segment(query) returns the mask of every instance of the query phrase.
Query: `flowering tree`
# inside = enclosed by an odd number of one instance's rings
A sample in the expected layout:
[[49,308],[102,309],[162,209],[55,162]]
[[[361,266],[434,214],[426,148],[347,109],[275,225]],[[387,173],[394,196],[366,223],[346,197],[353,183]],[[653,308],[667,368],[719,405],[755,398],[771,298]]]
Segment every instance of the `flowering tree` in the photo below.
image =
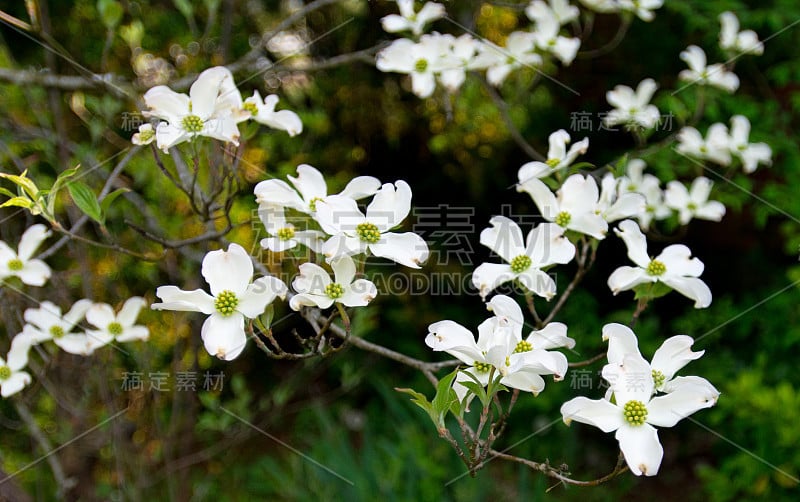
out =
[[[207,48],[175,49],[175,65],[144,51],[149,16],[141,4],[100,0],[90,6],[106,33],[98,74],[75,62],[52,36],[47,4],[30,2],[29,23],[13,12],[0,11],[2,22],[15,33],[34,38],[46,49],[49,71],[35,74],[15,67],[0,73],[2,80],[42,87],[52,100],[52,126],[12,128],[14,139],[54,137],[57,166],[44,166],[9,147],[0,190],[10,229],[0,243],[0,294],[15,299],[4,312],[7,353],[0,361],[0,392],[46,455],[59,495],[81,492],[80,481],[62,464],[30,410],[37,396],[54,394],[49,378],[67,353],[82,358],[83,368],[101,368],[115,350],[124,361],[123,391],[148,357],[162,357],[175,374],[244,363],[263,367],[281,361],[348,361],[357,349],[419,372],[422,380],[401,371],[391,377],[395,401],[410,400],[425,412],[437,434],[474,477],[495,459],[526,467],[562,485],[597,486],[623,475],[651,477],[676,468],[671,452],[684,430],[668,430],[730,397],[706,377],[675,374],[704,355],[702,333],[658,326],[659,310],[669,297],[668,309],[707,309],[726,294],[703,277],[717,251],[704,248],[697,255],[680,239],[696,220],[722,222],[734,197],[724,182],[758,175],[774,162],[772,146],[749,138],[763,136],[754,117],[738,112],[708,126],[726,96],[752,87],[734,65],[770,51],[752,29],[741,30],[736,12],[719,12],[718,47],[691,44],[663,57],[689,66],[670,75],[644,65],[618,84],[603,86],[598,124],[620,148],[599,156],[575,119],[541,125],[547,134],[532,138],[519,124],[521,115],[537,113],[537,100],[514,104],[514,86],[531,95],[551,85],[573,93],[573,68],[607,57],[621,45],[629,29],[657,23],[664,1],[533,0],[505,6],[398,2],[288,2],[288,12],[250,40],[250,51],[236,59],[230,23],[244,14],[271,16],[235,2],[173,2],[191,32],[208,43],[221,15],[220,50],[208,49],[212,57],[187,61]],[[470,169],[468,155],[457,156],[460,168],[428,160],[425,173],[351,169],[307,161],[323,129],[338,128],[337,119],[303,105],[303,97],[326,91],[313,83],[318,71],[346,69],[364,62],[373,80],[391,91],[369,105],[387,114],[387,128],[367,132],[391,138],[392,110],[408,101],[420,121],[432,110],[443,111],[430,129],[452,128],[452,141],[478,146],[473,132],[455,138],[463,103],[489,106],[517,153],[492,175],[506,191],[487,189],[490,215],[470,237],[485,248],[486,261],[455,265],[443,258],[442,219],[427,234],[415,202],[418,185],[450,202],[438,205],[448,217],[471,203],[467,193],[437,185],[437,170]],[[567,425],[578,422],[614,434],[617,443],[603,474],[581,474],[581,452],[510,452],[518,415],[542,401]],[[229,399],[215,391],[182,398],[200,430],[225,431],[236,421],[287,446],[263,430],[248,403],[251,390],[243,379],[235,379]],[[430,295],[403,295],[388,279],[412,272],[426,278],[466,273],[468,287],[446,293],[447,301],[462,306],[429,320]],[[333,55],[315,52],[316,41],[342,35],[357,16],[381,34],[376,45]],[[584,288],[614,308],[591,330],[574,306]],[[381,338],[374,319],[391,315],[391,296],[403,296],[411,315],[393,316],[403,341]],[[65,127],[65,95],[70,113],[85,123],[92,142],[89,154]],[[586,396],[573,374],[594,364],[605,391]],[[126,112],[125,137],[102,124],[103,106]],[[115,73],[109,64],[115,50],[129,50],[135,79]],[[591,33],[595,23],[616,23],[619,31],[604,45]],[[60,74],[55,56],[79,65],[81,75]],[[134,404],[106,410],[106,420],[137,413]],[[106,162],[96,160],[101,140],[117,149]],[[351,485],[347,476],[301,453],[302,457]],[[164,459],[193,458],[175,442]],[[491,134],[480,128],[490,141],[476,149],[479,156],[492,160]],[[148,488],[138,481],[124,493],[137,500]],[[189,482],[185,475],[169,495],[181,499]],[[472,250],[469,239],[456,241],[454,252]],[[343,86],[323,100],[360,91]],[[794,473],[776,467],[787,483],[798,483]],[[349,157],[364,160],[366,139]],[[525,215],[507,211],[507,202],[528,209]],[[207,14],[206,34],[201,35],[196,19]],[[327,12],[326,33],[312,30]],[[11,482],[26,466],[0,480]],[[23,153],[35,156],[36,140]]]

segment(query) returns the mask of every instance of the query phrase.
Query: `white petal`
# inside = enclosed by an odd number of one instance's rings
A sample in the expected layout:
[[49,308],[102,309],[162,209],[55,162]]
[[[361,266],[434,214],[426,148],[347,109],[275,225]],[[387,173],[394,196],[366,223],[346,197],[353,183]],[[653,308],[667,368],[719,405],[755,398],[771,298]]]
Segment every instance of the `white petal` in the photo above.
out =
[[621,450],[632,473],[638,476],[644,474],[648,476],[655,476],[659,470],[663,455],[663,449],[658,438],[657,430],[648,424],[637,426],[626,425],[618,429],[615,437],[619,442]]
[[283,252],[296,247],[298,243],[295,239],[284,240],[278,237],[268,237],[259,241],[259,245],[263,248],[271,251],[277,253]]
[[209,284],[211,293],[214,297],[223,291],[232,291],[238,298],[245,292],[253,274],[253,265],[250,255],[239,245],[234,243],[229,245],[228,251],[218,250],[207,253],[203,260],[201,272],[203,276]]
[[299,293],[291,297],[289,305],[293,310],[298,311],[305,306],[313,306],[325,309],[333,305],[334,300],[325,295],[306,293]]
[[116,322],[116,317],[113,309],[110,305],[102,303],[93,304],[87,311],[85,315],[88,322],[100,330],[105,330],[110,323]]
[[33,255],[33,254],[43,241],[51,235],[51,232],[42,224],[35,224],[28,228],[21,237],[18,247],[18,258],[24,262],[28,261]]
[[691,251],[687,246],[680,244],[673,244],[664,249],[660,255],[656,259],[664,264],[666,268],[665,276],[684,276],[697,277],[701,275],[704,269],[704,264],[697,258],[691,258]]
[[567,228],[580,232],[600,240],[604,239],[608,230],[608,222],[599,214],[591,213],[587,212],[582,214],[572,215],[571,221],[567,226]]
[[254,318],[262,314],[265,310],[267,305],[271,303],[276,297],[284,298],[287,292],[287,286],[280,280],[273,276],[266,276],[258,279],[248,286],[246,292],[239,298],[239,302],[236,310],[240,312],[248,318]]
[[0,395],[5,398],[9,397],[19,392],[20,391],[31,382],[31,376],[27,372],[17,371],[12,374],[8,379],[0,383],[0,389],[1,387]]
[[565,347],[570,349],[575,346],[575,340],[567,336],[568,327],[564,324],[559,322],[551,322],[541,329],[532,331],[525,340],[532,344],[534,349],[551,349]]
[[376,286],[370,281],[363,279],[358,279],[346,288],[345,292],[338,300],[339,302],[348,307],[367,306],[378,294]]
[[75,302],[67,313],[62,317],[63,326],[65,331],[69,331],[84,318],[85,314],[93,303],[87,299],[82,299]]
[[204,323],[201,330],[201,335],[206,349],[210,355],[226,360],[233,360],[244,350],[247,340],[244,328],[244,318],[239,312],[235,312],[229,316],[222,316],[216,313],[209,316]]
[[83,333],[78,334],[67,334],[58,338],[53,339],[54,343],[63,350],[72,354],[86,356],[90,355],[94,350],[97,345],[94,344],[87,334]]
[[117,322],[118,322],[124,326],[133,326],[141,310],[146,304],[145,300],[143,298],[135,296],[130,298],[126,301],[116,317]]
[[484,229],[480,235],[480,243],[493,251],[507,262],[511,262],[516,257],[525,254],[526,249],[524,244],[522,231],[518,225],[512,220],[504,216],[493,216],[490,221],[491,227]]
[[366,221],[365,217],[358,208],[357,202],[349,197],[338,196],[334,195],[326,198],[316,203],[316,210],[315,219],[326,233],[330,235],[335,235],[343,232],[354,234],[358,225]]
[[127,327],[121,335],[115,337],[116,342],[144,341],[148,340],[149,336],[149,332],[148,327],[135,325],[137,326],[133,326]]
[[712,298],[712,294],[709,288],[701,279],[692,277],[666,277],[661,281],[666,284],[683,295],[695,301],[694,308],[706,308],[711,304]]
[[357,200],[374,195],[381,187],[380,181],[376,178],[369,176],[359,176],[350,181],[344,189],[339,195],[344,197],[348,197]]
[[307,211],[307,206],[297,193],[285,181],[274,179],[258,182],[254,190],[256,201],[261,205],[275,205],[283,207],[290,207],[305,212]]
[[50,301],[45,301],[40,304],[39,308],[30,308],[25,310],[24,315],[24,320],[27,322],[44,331],[49,331],[50,327],[56,324],[61,325],[61,309]]
[[629,354],[640,355],[638,348],[638,340],[634,332],[627,326],[617,323],[609,323],[604,326],[602,332],[602,339],[608,342],[608,359],[609,363],[616,365],[622,364],[625,356]]
[[516,275],[508,264],[483,263],[476,268],[472,276],[472,283],[479,291],[482,298],[485,298],[489,293],[500,285],[515,278]]
[[429,325],[428,329],[429,333],[424,342],[435,351],[445,351],[454,356],[466,364],[471,365],[477,360],[479,361],[483,360],[483,356],[478,346],[475,341],[474,335],[470,331],[459,324],[449,320],[444,320]]
[[188,115],[190,98],[185,94],[180,94],[162,85],[151,88],[144,94],[143,98],[150,111],[151,115],[167,120],[172,120]]
[[626,220],[621,222],[615,232],[625,242],[628,252],[628,257],[638,266],[646,269],[651,261],[648,255],[646,238],[636,223],[630,220]]
[[24,284],[35,286],[43,286],[51,276],[52,272],[45,262],[37,259],[33,259],[24,263],[22,270],[17,271],[16,274]]
[[518,177],[520,185],[524,184],[527,180],[541,178],[549,175],[554,170],[549,166],[542,162],[536,161],[532,161],[521,166],[518,172]]
[[156,296],[162,300],[162,303],[155,303],[151,305],[151,309],[158,310],[189,311],[210,314],[215,311],[214,298],[204,291],[199,289],[191,291],[184,291],[175,286],[162,286],[157,288],[156,292]]
[[327,185],[322,174],[315,168],[307,164],[302,164],[297,167],[298,177],[287,176],[288,178],[302,196],[305,202],[309,203],[315,198],[323,198],[327,196]]
[[628,402],[634,400],[646,404],[650,399],[653,393],[654,383],[652,376],[652,369],[648,362],[643,359],[640,354],[626,354],[618,369],[618,377],[616,381],[612,383],[617,404],[622,407]]
[[377,226],[382,233],[391,229],[403,221],[410,212],[412,193],[408,184],[402,180],[398,180],[394,185],[387,183],[376,193],[372,201],[367,207],[366,216],[367,220]]
[[354,261],[348,256],[343,256],[338,258],[331,260],[330,265],[334,272],[336,283],[346,286],[352,283],[356,274],[356,267]]
[[613,294],[617,294],[618,292],[631,289],[640,284],[648,282],[656,282],[657,279],[648,275],[646,271],[637,267],[621,266],[614,271],[609,277],[607,283]]
[[421,98],[426,98],[431,96],[435,89],[435,79],[433,73],[411,73],[412,85],[412,90],[414,94]]
[[299,266],[300,275],[297,276],[292,283],[293,289],[299,293],[308,293],[323,294],[327,286],[332,282],[328,272],[320,266],[313,263],[304,263]]
[[624,423],[623,412],[619,407],[604,399],[594,400],[581,396],[572,399],[566,402],[561,406],[560,411],[563,417],[563,421],[568,425],[573,421],[592,425],[599,428],[604,432],[610,432],[618,429],[622,427]]
[[202,72],[197,79],[192,85],[189,92],[191,101],[192,114],[196,115],[205,120],[212,116],[220,89],[223,80],[231,74],[225,67],[212,67]]
[[560,210],[557,199],[548,186],[544,184],[541,180],[534,178],[521,178],[517,186],[517,191],[524,191],[530,195],[543,217],[549,221],[553,221]]
[[707,381],[707,385],[688,383],[678,386],[671,393],[655,397],[647,404],[647,423],[663,427],[671,427],[675,425],[682,419],[701,409],[708,408],[715,405],[720,393]]
[[567,371],[568,367],[568,362],[565,355],[556,351],[549,351],[538,349],[515,354],[511,356],[520,359],[520,371],[525,371],[534,372],[541,375],[547,374],[551,374],[555,376],[557,380],[562,380]]
[[406,266],[413,268],[420,268],[422,263],[427,260],[429,253],[427,243],[418,235],[412,232],[402,233],[390,233],[381,234],[381,240],[374,244],[369,244],[369,248],[375,256],[386,258]]
[[522,370],[518,370],[505,376],[501,380],[501,384],[506,386],[524,391],[533,393],[534,396],[538,395],[545,387],[545,381],[539,374]]
[[656,351],[652,359],[651,365],[653,369],[659,371],[664,375],[666,380],[671,380],[678,371],[691,361],[698,359],[704,354],[704,351],[692,352],[691,347],[694,341],[691,337],[684,335],[678,335],[667,339]]
[[533,265],[538,267],[542,267],[553,264],[565,264],[570,262],[575,256],[575,247],[564,235],[564,229],[558,225],[553,223],[542,223],[533,229],[528,233],[526,244],[525,254],[530,257]]
[[322,245],[321,250],[328,260],[345,255],[353,255],[365,253],[367,249],[367,243],[356,237],[349,237],[344,234],[334,235]]
[[530,268],[517,276],[520,283],[530,291],[539,296],[546,298],[548,301],[554,297],[556,293],[556,284],[553,278],[545,272],[535,268]]

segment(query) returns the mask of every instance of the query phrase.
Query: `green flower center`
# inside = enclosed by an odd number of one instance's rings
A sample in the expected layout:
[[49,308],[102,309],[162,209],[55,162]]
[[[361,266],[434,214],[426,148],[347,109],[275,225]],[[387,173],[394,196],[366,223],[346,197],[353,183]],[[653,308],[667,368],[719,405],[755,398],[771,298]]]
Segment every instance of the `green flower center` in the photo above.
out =
[[520,255],[512,258],[510,265],[513,272],[517,274],[522,273],[530,267],[532,263],[531,258],[526,255]]
[[420,60],[417,60],[414,67],[416,72],[420,73],[425,72],[428,67],[428,63],[427,60],[423,59],[418,59]]
[[518,342],[513,352],[514,353],[521,353],[525,352],[530,351],[534,348],[533,347],[531,343],[525,340],[521,340],[523,341]]
[[292,239],[295,235],[295,231],[293,227],[283,227],[285,228],[278,229],[276,234],[279,239],[285,241]]
[[155,135],[155,131],[152,129],[147,129],[143,130],[139,130],[139,138],[140,142],[145,143],[150,141]]
[[480,373],[487,373],[489,372],[491,368],[491,364],[477,361],[475,361],[473,367],[474,365],[475,370],[479,372]]
[[630,425],[637,426],[643,425],[645,423],[648,413],[646,407],[642,402],[635,400],[630,400],[624,406],[624,415],[625,419]]
[[118,336],[122,334],[124,330],[123,326],[118,322],[111,322],[107,327],[107,331],[114,336]]
[[359,238],[363,241],[372,244],[376,243],[381,239],[381,235],[377,226],[371,223],[366,222],[358,224],[356,228],[356,232]]
[[747,149],[747,145],[743,144],[741,144],[737,146],[737,150],[741,151],[745,151]]
[[556,224],[562,227],[565,227],[570,223],[571,219],[571,214],[565,211],[562,211],[556,216],[555,221]]
[[329,283],[325,288],[325,294],[330,298],[335,300],[343,296],[344,292],[344,287],[337,283]]
[[312,212],[316,212],[316,204],[317,202],[322,200],[322,198],[318,197],[313,197],[309,203],[309,208]]
[[547,160],[546,163],[550,168],[555,168],[561,161],[560,159],[556,158],[551,158]]
[[215,309],[224,316],[229,316],[235,311],[239,301],[235,294],[232,291],[224,290],[217,295],[215,299]]
[[182,125],[184,130],[191,133],[198,133],[202,131],[204,124],[203,120],[199,116],[195,115],[186,115],[182,120]]
[[61,326],[55,325],[51,327],[49,331],[53,338],[58,339],[64,336],[65,333],[63,328]]
[[6,380],[10,377],[12,373],[11,369],[7,366],[0,366],[0,381],[2,381]]
[[258,114],[258,109],[256,104],[251,102],[247,102],[243,104],[242,108],[249,113],[254,116]]
[[704,154],[708,152],[708,148],[705,146],[701,146],[699,149],[700,153],[702,153]]
[[11,259],[7,264],[8,269],[12,271],[20,271],[24,268],[24,263],[19,259]]
[[687,209],[689,209],[691,211],[695,211],[697,210],[697,206],[695,203],[691,202],[687,204]]
[[646,271],[648,275],[654,276],[658,276],[663,275],[666,271],[666,266],[661,262],[657,260],[652,260],[648,265]]
[[660,371],[654,369],[653,371],[652,369],[652,375],[654,383],[655,388],[657,388],[664,384],[666,378],[664,374]]

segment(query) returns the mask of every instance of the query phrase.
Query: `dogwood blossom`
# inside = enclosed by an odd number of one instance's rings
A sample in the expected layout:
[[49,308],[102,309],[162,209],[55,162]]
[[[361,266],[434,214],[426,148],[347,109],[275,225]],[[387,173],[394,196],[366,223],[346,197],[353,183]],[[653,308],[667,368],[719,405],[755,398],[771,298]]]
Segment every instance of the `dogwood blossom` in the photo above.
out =
[[[454,321],[446,320],[431,324],[425,343],[435,351],[446,351],[469,366],[460,373],[469,373],[484,386],[488,385],[489,376],[492,368],[501,376],[500,383],[509,387],[537,394],[546,386],[542,376],[552,374],[556,380],[562,380],[568,368],[567,359],[562,353],[544,349],[572,345],[575,341],[566,336],[566,327],[555,326],[532,333],[526,339],[522,339],[522,311],[513,299],[502,295],[498,295],[486,306],[496,314],[479,325],[477,343],[472,332]],[[463,400],[467,393],[467,388],[460,383],[474,380],[466,374],[459,374],[453,387],[459,399]]]
[[142,114],[148,117],[156,117],[165,121],[156,126],[156,141],[159,148],[166,152],[171,147],[198,136],[205,136],[232,143],[238,146],[239,132],[236,124],[239,118],[236,113],[242,110],[241,96],[236,88],[230,71],[223,67],[213,67],[202,72],[190,88],[189,95],[178,93],[163,85],[148,89],[143,98],[149,109]]
[[139,126],[138,132],[134,133],[131,139],[131,142],[136,145],[147,145],[151,143],[155,140],[156,136],[156,132],[151,123],[146,123]]
[[637,265],[636,267],[624,266],[617,268],[609,277],[607,283],[614,295],[622,291],[629,290],[641,284],[661,282],[695,302],[694,308],[706,308],[711,304],[712,296],[710,289],[699,277],[704,269],[704,264],[697,258],[692,258],[690,249],[681,243],[668,246],[656,257],[651,259],[647,253],[647,240],[636,223],[630,220],[621,221],[615,232],[625,242],[628,252],[628,257]]
[[552,54],[566,66],[570,65],[575,58],[580,45],[580,39],[575,37],[570,38],[559,35],[561,24],[555,12],[549,8],[532,10],[535,27],[533,32],[533,36],[536,47],[545,52]]
[[575,174],[566,179],[555,196],[541,180],[534,178],[530,178],[517,185],[517,191],[524,191],[530,195],[544,218],[549,222],[553,222],[566,229],[586,234],[599,240],[604,239],[608,229],[608,224],[602,216],[599,204],[599,191],[594,177]]
[[705,140],[698,130],[692,127],[684,127],[678,133],[677,138],[679,143],[675,150],[682,154],[705,160],[710,160],[722,165],[729,165],[731,161],[730,144],[731,140],[726,126],[721,123],[717,123],[710,125]]
[[17,393],[27,386],[31,381],[31,375],[23,370],[28,361],[28,351],[14,351],[12,348],[7,355],[7,359],[0,358],[0,395],[5,398]]
[[655,15],[652,11],[660,8],[663,6],[664,0],[616,0],[620,10],[624,11],[631,12],[644,21],[650,22],[654,19]]
[[655,105],[649,103],[658,86],[652,78],[641,80],[635,92],[632,88],[622,85],[617,85],[613,90],[606,92],[606,100],[616,109],[609,111],[604,120],[607,126],[622,124],[632,127],[638,126],[644,129],[651,129],[658,124],[661,114]]
[[549,11],[561,25],[567,24],[577,19],[580,11],[576,6],[570,5],[568,0],[548,0],[548,2],[541,0],[533,0],[524,11],[530,20],[534,21],[548,14],[543,11]]
[[613,384],[613,399],[594,400],[581,396],[564,403],[561,408],[563,420],[568,425],[575,421],[595,426],[608,433],[614,431],[627,464],[633,475],[656,476],[663,458],[663,448],[658,438],[658,432],[653,426],[672,427],[682,419],[702,409],[712,407],[716,402],[719,394],[713,386],[697,385],[691,382],[681,385],[668,394],[653,396],[654,380],[646,377],[654,372],[651,367],[639,354],[627,354],[619,366]]
[[11,277],[17,277],[25,284],[33,286],[43,286],[51,276],[51,270],[44,261],[37,259],[32,259],[33,255],[44,240],[50,236],[51,232],[42,224],[34,224],[25,231],[22,235],[16,252],[4,242],[0,240],[0,284],[5,279]]
[[745,173],[752,173],[757,169],[758,165],[762,163],[767,165],[771,164],[771,158],[772,152],[770,146],[765,143],[749,143],[750,124],[749,120],[745,117],[741,115],[736,115],[731,118],[730,138],[729,148],[730,152],[741,160],[743,169]]
[[623,178],[615,178],[611,172],[605,174],[601,182],[601,190],[596,211],[602,216],[605,221],[611,223],[622,219],[636,217],[646,211],[646,198],[641,194],[628,191],[620,191],[618,187]]
[[258,215],[269,236],[260,241],[261,247],[275,252],[282,252],[294,248],[299,244],[303,245],[315,252],[319,252],[325,239],[325,234],[317,230],[297,230],[293,224],[287,222],[283,208],[279,206],[259,205]]
[[542,63],[542,57],[535,52],[535,41],[532,33],[523,31],[514,31],[507,37],[505,47],[499,47],[493,44],[484,43],[475,59],[474,67],[486,67],[487,82],[495,86],[500,86],[511,72],[521,67],[539,67]]
[[367,306],[377,295],[377,288],[371,281],[364,279],[355,279],[356,273],[356,267],[351,257],[345,255],[332,260],[330,264],[335,276],[335,281],[331,281],[329,274],[321,267],[313,263],[305,263],[300,265],[299,270],[300,274],[294,279],[292,286],[297,293],[290,299],[290,307],[294,310],[299,310],[304,306],[315,306],[325,309],[338,302],[347,307]]
[[284,298],[287,291],[286,285],[276,277],[266,276],[251,282],[253,267],[250,255],[238,244],[230,244],[228,251],[218,250],[207,253],[203,260],[201,272],[210,287],[211,295],[200,289],[185,291],[175,286],[160,286],[155,293],[163,302],[154,304],[150,307],[157,310],[166,310],[200,312],[209,315],[202,327],[201,334],[205,347],[209,354],[225,360],[235,359],[243,351],[247,339],[244,329],[245,318],[250,319],[260,316],[276,297]]
[[739,31],[739,20],[733,12],[727,11],[719,14],[719,20],[721,24],[721,30],[719,40],[720,48],[726,51],[737,54],[745,54],[762,55],[764,48],[763,43],[759,41],[758,36],[753,30],[747,30]]
[[96,303],[90,306],[85,315],[87,322],[99,329],[89,331],[92,339],[101,341],[103,345],[112,341],[122,342],[137,341],[146,341],[149,337],[149,329],[145,326],[135,324],[140,311],[147,304],[142,297],[130,297],[123,305],[119,312],[115,314],[114,310],[110,305],[103,303]]
[[[650,365],[652,369],[651,375],[653,380],[653,392],[671,392],[687,382],[707,386],[713,393],[720,394],[706,379],[694,376],[688,377],[676,377],[675,374],[690,362],[699,359],[706,351],[694,352],[690,350],[695,340],[686,335],[678,335],[666,339],[655,352]],[[638,347],[638,339],[633,331],[626,326],[618,323],[609,323],[604,326],[602,332],[602,339],[608,343],[608,364],[602,369],[602,375],[607,381],[617,383],[619,379],[617,372],[625,357],[632,354],[641,357]],[[610,393],[614,388],[609,388]]]
[[401,223],[410,212],[412,192],[408,184],[401,180],[393,184],[387,183],[377,192],[366,210],[366,215],[361,212],[353,199],[339,195],[329,197],[317,203],[316,218],[323,230],[333,236],[323,244],[322,252],[329,260],[342,255],[352,255],[369,252],[376,256],[386,258],[409,267],[418,268],[427,258],[429,253],[427,244],[420,236],[412,232],[396,233],[389,231]]
[[518,178],[520,185],[524,184],[528,179],[545,177],[555,172],[570,166],[574,161],[578,155],[585,154],[588,149],[590,139],[586,138],[574,144],[567,150],[567,146],[571,140],[569,133],[561,129],[550,134],[548,156],[546,162],[535,161],[529,162],[523,165],[518,172]]
[[679,213],[680,224],[684,225],[694,218],[720,222],[726,211],[725,206],[720,202],[707,200],[714,182],[704,177],[698,177],[692,183],[690,191],[680,181],[670,181],[665,192],[665,201],[666,205]]
[[466,78],[466,71],[469,69],[481,69],[485,67],[475,58],[485,45],[487,45],[475,39],[467,33],[455,38],[451,36],[447,36],[450,41],[448,60],[451,67],[443,68],[438,75],[438,80],[450,94],[457,92]]
[[738,89],[739,85],[739,79],[735,74],[727,70],[723,64],[714,64],[707,66],[707,61],[705,53],[699,46],[691,45],[680,54],[680,58],[688,64],[689,70],[682,70],[679,74],[679,79],[688,81],[692,84],[709,85],[717,87],[731,93]]
[[461,63],[453,57],[451,49],[453,36],[434,33],[421,36],[419,43],[406,39],[398,39],[377,54],[376,67],[381,71],[402,73],[411,75],[413,93],[422,99],[432,96],[436,86],[436,78],[442,71],[460,67]]
[[91,300],[83,299],[74,303],[68,312],[62,316],[61,308],[51,302],[47,301],[41,303],[39,308],[29,308],[24,313],[24,318],[27,324],[23,327],[22,336],[27,337],[31,345],[51,340],[59,347],[68,353],[86,356],[94,352],[96,348],[105,345],[106,340],[96,338],[86,333],[71,333],[76,325],[83,319],[86,312],[92,304]]
[[528,290],[549,300],[556,294],[556,282],[547,274],[542,269],[555,264],[564,264],[571,261],[575,254],[575,246],[563,235],[564,229],[553,223],[541,224],[531,230],[524,243],[521,229],[515,222],[504,216],[495,216],[490,221],[492,227],[484,229],[480,236],[480,242],[505,260],[506,264],[484,263],[476,267],[471,280],[484,299],[488,293],[507,281],[516,279]]
[[274,111],[279,99],[276,94],[271,94],[262,99],[258,90],[254,90],[253,96],[247,98],[242,105],[242,109],[248,113],[243,113],[240,120],[245,120],[250,117],[257,122],[268,126],[272,128],[286,131],[291,136],[295,136],[303,132],[303,125],[301,119],[295,112],[288,110],[284,110]]
[[[277,206],[291,208],[307,214],[314,214],[316,210],[316,203],[328,197],[328,189],[326,181],[320,171],[308,164],[302,164],[297,167],[297,177],[287,176],[294,188],[290,187],[286,182],[276,179],[265,180],[258,183],[254,190],[256,201],[260,206]],[[370,176],[360,176],[351,180],[339,195],[340,196],[358,200],[375,194],[381,186],[380,180]]]
[[441,4],[430,2],[425,3],[418,13],[414,11],[414,0],[397,0],[397,4],[400,11],[400,15],[392,14],[385,16],[381,19],[382,26],[385,31],[391,33],[395,33],[405,31],[411,31],[415,36],[419,36],[423,31],[425,26],[431,22],[444,17],[446,14],[445,7]]
[[646,167],[645,161],[639,159],[631,159],[626,166],[626,175],[620,178],[619,187],[620,194],[624,192],[633,192],[641,194],[645,197],[645,210],[635,216],[637,219],[641,228],[646,231],[653,219],[660,220],[666,219],[672,214],[672,210],[664,203],[664,194],[660,187],[660,180],[655,176],[649,173],[645,174],[643,172]]

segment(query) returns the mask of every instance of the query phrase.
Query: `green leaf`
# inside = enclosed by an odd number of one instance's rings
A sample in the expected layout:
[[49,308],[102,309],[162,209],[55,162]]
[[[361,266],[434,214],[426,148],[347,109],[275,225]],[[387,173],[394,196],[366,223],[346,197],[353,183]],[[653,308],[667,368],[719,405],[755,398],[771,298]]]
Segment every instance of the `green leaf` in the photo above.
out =
[[118,25],[121,20],[124,13],[122,5],[116,0],[97,0],[97,8],[102,22],[107,29],[112,30]]
[[395,388],[396,391],[407,394],[412,396],[411,401],[424,410],[430,415],[433,420],[433,416],[434,418],[433,408],[431,404],[425,395],[414,390],[409,388]]
[[71,196],[76,205],[88,216],[102,225],[104,224],[104,219],[101,208],[93,191],[86,185],[79,181],[75,181],[68,184],[67,186]]
[[34,205],[30,199],[24,197],[14,196],[2,204],[0,204],[0,208],[10,206],[21,207],[29,209]]
[[101,211],[104,221],[107,214],[108,210],[110,206],[114,201],[117,198],[124,193],[130,192],[130,189],[124,188],[120,188],[110,193],[100,202]]
[[455,392],[452,388],[452,384],[456,377],[459,370],[455,370],[441,379],[437,385],[437,391],[432,401],[432,407],[439,415],[441,425],[443,425],[444,420],[443,419],[447,412],[448,412],[453,401],[458,401]]
[[0,173],[0,177],[7,179],[14,183],[24,190],[28,194],[30,198],[35,200],[39,190],[38,188],[32,180],[26,177],[26,171],[19,175],[12,175],[4,173]]

